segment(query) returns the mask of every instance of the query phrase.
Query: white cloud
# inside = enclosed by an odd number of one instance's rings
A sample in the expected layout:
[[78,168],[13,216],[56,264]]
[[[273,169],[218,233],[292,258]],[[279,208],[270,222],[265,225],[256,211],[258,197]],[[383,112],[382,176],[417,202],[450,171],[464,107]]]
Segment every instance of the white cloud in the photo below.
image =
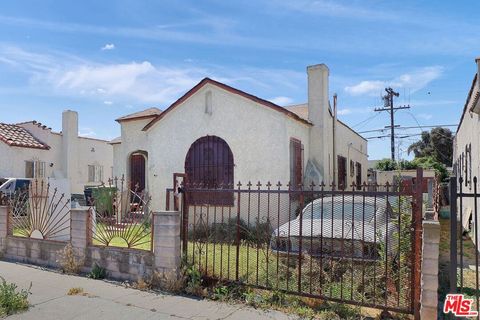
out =
[[[101,103],[107,104],[122,101],[122,105],[143,105],[152,104],[163,106],[171,103],[206,76],[255,94],[261,90],[268,96],[273,96],[277,92],[298,92],[303,86],[306,79],[304,73],[285,69],[268,69],[246,68],[227,69],[219,66],[210,66],[206,68],[183,64],[176,66],[161,64],[153,64],[149,61],[139,62],[135,61],[120,63],[100,63],[57,52],[33,53],[17,47],[5,46],[0,43],[0,63],[28,76],[28,85],[30,89],[42,91],[43,94],[75,96],[96,99]],[[284,96],[273,98],[276,103],[283,104],[288,104],[292,102],[291,98]]]
[[433,118],[433,115],[432,114],[420,113],[421,114],[417,114],[417,117],[421,118],[425,120],[429,120]]
[[354,112],[350,109],[346,108],[347,109],[341,109],[337,111],[337,115],[348,115],[353,113]]
[[93,137],[97,135],[95,131],[91,128],[87,127],[80,127],[79,130],[79,136],[88,137]]
[[111,50],[115,49],[115,45],[112,43],[107,43],[109,44],[105,44],[101,49],[103,51],[107,50]]
[[271,3],[287,9],[304,13],[330,17],[351,18],[372,20],[395,21],[402,19],[399,16],[378,8],[370,9],[363,3],[357,6],[354,2],[350,1],[342,3],[340,0],[302,0],[288,1],[278,0]]
[[385,86],[390,86],[396,89],[405,88],[410,89],[410,92],[413,93],[427,86],[431,82],[437,79],[442,75],[444,68],[441,66],[427,66],[429,67],[420,68],[404,74],[392,79],[383,81],[381,80],[364,80],[354,85],[345,87],[346,92],[352,95],[376,95],[383,91]]
[[371,81],[365,80],[367,81],[362,81],[356,85],[350,86],[345,87],[345,91],[350,94],[355,95],[359,95],[377,93],[381,91],[384,87],[386,84],[385,82],[376,80],[377,81]]
[[282,96],[277,96],[279,97],[275,97],[268,100],[273,103],[281,106],[285,106],[293,103],[293,99],[292,99],[288,97]]
[[105,103],[103,104],[107,105],[111,105],[114,103],[111,101],[107,100],[103,102]]

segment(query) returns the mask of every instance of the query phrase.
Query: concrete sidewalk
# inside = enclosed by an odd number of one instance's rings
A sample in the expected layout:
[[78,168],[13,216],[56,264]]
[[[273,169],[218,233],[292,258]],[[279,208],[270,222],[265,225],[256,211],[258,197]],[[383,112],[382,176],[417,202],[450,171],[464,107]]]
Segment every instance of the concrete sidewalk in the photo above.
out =
[[[14,282],[21,288],[28,288],[32,282],[31,295],[29,299],[31,306],[27,312],[8,317],[10,319],[106,319],[191,319],[294,319],[282,313],[274,311],[265,312],[241,305],[233,305],[185,297],[145,292],[102,281],[75,276],[69,276],[31,266],[0,261],[0,276],[4,277],[8,282]],[[68,296],[67,291],[73,287],[82,287],[87,296]]]

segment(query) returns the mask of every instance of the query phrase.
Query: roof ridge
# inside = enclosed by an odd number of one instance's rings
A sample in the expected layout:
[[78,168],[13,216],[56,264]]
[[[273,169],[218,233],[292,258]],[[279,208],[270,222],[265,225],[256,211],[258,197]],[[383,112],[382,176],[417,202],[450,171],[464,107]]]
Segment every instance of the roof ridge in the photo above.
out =
[[293,119],[301,122],[308,125],[311,125],[311,122],[307,120],[302,118],[296,114],[279,105],[267,100],[233,87],[221,82],[220,82],[207,77],[203,79],[174,102],[166,109],[162,113],[158,115],[141,130],[145,131],[152,127],[155,123],[162,119],[165,115],[177,106],[182,103],[199,90],[206,84],[210,84],[215,85],[220,88],[235,94],[239,95],[277,111],[284,113],[287,116]]

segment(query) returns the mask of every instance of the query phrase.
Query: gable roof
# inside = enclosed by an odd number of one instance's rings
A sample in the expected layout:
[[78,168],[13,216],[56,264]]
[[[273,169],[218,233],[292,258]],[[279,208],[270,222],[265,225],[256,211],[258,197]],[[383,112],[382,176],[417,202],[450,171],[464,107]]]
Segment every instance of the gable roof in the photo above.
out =
[[122,140],[121,141],[121,137],[117,137],[112,140],[108,142],[108,143],[112,145],[117,144],[121,144]]
[[155,107],[154,107],[124,116],[121,117],[115,120],[115,121],[119,122],[126,121],[143,119],[152,118],[157,116],[161,114],[162,112],[161,110]]
[[43,149],[47,150],[51,148],[40,141],[36,138],[28,131],[20,126],[9,124],[0,123],[0,140],[6,143],[7,145],[12,146],[30,148]]
[[253,101],[264,106],[283,113],[285,115],[293,119],[308,125],[311,125],[311,122],[299,116],[295,113],[288,110],[276,104],[245,92],[209,78],[205,78],[172,104],[164,111],[147,124],[142,130],[145,131],[152,127],[156,123],[177,106],[181,104],[207,84],[210,84],[218,87],[231,93],[236,94]]

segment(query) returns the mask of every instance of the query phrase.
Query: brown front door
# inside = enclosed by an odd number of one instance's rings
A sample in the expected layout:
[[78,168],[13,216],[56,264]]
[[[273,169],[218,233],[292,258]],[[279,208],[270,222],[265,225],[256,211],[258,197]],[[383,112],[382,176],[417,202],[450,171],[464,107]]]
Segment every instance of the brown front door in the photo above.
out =
[[130,160],[130,176],[131,186],[130,186],[132,190],[136,190],[136,192],[142,192],[145,188],[145,157],[140,154],[132,154]]

